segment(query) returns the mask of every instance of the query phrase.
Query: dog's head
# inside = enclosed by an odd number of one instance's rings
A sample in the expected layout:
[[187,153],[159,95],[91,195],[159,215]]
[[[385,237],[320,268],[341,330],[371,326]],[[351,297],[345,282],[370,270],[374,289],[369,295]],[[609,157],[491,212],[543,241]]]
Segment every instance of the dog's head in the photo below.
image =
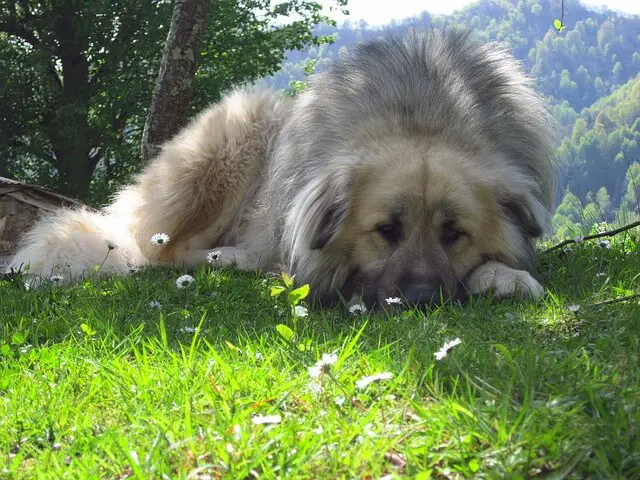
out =
[[465,280],[475,268],[490,259],[498,260],[517,268],[527,268],[532,251],[532,238],[541,235],[548,213],[536,196],[537,182],[510,164],[500,153],[465,152],[441,145],[397,137],[355,153],[358,158],[339,178],[328,178],[324,197],[320,197],[310,232],[310,248],[321,252],[327,262],[339,256],[345,279],[340,289],[345,298],[360,294],[368,304],[383,304],[387,297],[403,297],[407,302],[420,304],[449,299],[463,299],[466,295]]

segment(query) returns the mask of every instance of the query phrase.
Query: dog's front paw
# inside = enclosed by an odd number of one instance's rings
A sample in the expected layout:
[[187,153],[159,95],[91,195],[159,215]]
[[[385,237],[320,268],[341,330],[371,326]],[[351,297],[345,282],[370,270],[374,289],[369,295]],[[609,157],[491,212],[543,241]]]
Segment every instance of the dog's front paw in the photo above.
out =
[[466,284],[471,294],[484,294],[492,290],[494,297],[499,298],[518,295],[535,298],[541,298],[544,294],[544,290],[541,284],[527,271],[513,269],[499,262],[487,262],[476,269],[469,277]]

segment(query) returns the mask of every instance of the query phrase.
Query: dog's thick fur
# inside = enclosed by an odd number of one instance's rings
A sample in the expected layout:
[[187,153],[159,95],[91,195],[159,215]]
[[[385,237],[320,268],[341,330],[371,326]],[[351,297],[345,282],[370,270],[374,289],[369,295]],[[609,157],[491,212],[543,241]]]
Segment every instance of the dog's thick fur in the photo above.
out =
[[[161,153],[102,213],[67,209],[43,220],[28,235],[10,267],[29,265],[29,276],[63,275],[67,280],[90,272],[103,261],[110,243],[114,247],[99,271],[126,275],[132,265],[160,264],[194,266],[204,262],[207,252],[217,251],[215,263],[251,270],[283,266],[302,283],[309,282],[317,299],[361,298],[369,304],[382,303],[387,297],[404,296],[410,301],[428,302],[441,295],[452,299],[492,290],[498,297],[518,293],[541,296],[543,287],[531,276],[534,241],[547,226],[553,201],[552,154],[552,121],[515,60],[498,47],[476,43],[467,32],[433,33],[372,41],[357,47],[325,73],[313,76],[309,88],[294,100],[275,93],[246,88],[237,90],[205,111],[163,148]],[[151,235],[166,231],[171,241],[163,247],[151,244]]]

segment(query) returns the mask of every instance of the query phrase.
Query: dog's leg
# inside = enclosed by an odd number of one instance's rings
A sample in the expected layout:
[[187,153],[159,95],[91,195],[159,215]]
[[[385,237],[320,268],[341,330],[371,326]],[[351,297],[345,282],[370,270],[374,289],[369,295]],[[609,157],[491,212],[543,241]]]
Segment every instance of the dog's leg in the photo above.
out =
[[[133,208],[131,224],[132,234],[144,256],[153,264],[196,266],[207,261],[205,248],[219,243],[242,245],[246,237],[242,229],[230,238],[230,232],[243,222],[242,215],[253,207],[254,195],[263,180],[263,172],[267,166],[269,147],[278,130],[281,119],[287,114],[289,102],[278,94],[247,89],[236,91],[202,113],[187,127],[166,144],[160,153],[139,176],[135,185],[121,192],[116,203],[109,208],[115,211]],[[159,246],[151,243],[150,238],[156,233],[166,233],[169,237],[168,244]],[[239,253],[233,255],[239,268],[247,267],[252,263]]]
[[517,295],[539,298],[543,296],[544,290],[541,284],[527,271],[513,269],[499,262],[491,261],[482,265],[472,272],[465,283],[471,294],[484,294],[492,290],[494,297],[500,298]]

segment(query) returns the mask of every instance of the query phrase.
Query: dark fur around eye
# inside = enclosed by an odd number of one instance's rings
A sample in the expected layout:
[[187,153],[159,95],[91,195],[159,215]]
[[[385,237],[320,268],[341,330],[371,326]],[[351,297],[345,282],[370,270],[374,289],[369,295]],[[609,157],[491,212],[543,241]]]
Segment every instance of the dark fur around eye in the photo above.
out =
[[377,233],[385,239],[389,244],[393,245],[398,243],[402,238],[403,234],[402,229],[402,225],[400,221],[395,219],[388,223],[378,224],[376,228]]
[[454,244],[463,236],[465,235],[465,232],[463,231],[457,226],[455,221],[448,221],[443,223],[441,230],[440,239],[441,244],[446,247],[452,246]]

